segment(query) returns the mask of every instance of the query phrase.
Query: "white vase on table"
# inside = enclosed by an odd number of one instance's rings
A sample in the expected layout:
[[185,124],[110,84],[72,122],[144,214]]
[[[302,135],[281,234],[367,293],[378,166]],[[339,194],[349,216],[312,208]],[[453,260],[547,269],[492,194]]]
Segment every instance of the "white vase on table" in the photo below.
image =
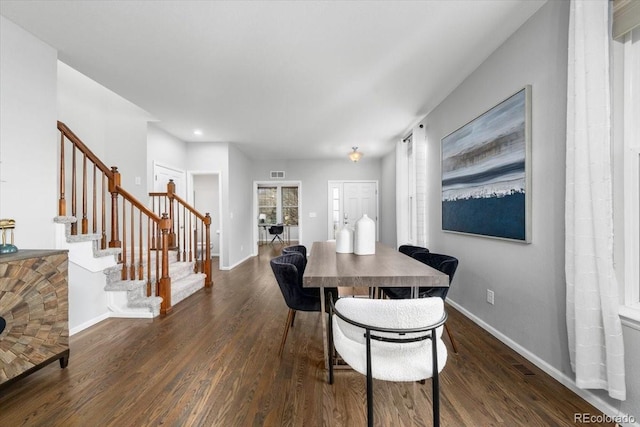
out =
[[350,226],[346,225],[337,232],[336,237],[336,253],[354,253],[354,231]]
[[357,255],[370,255],[375,254],[375,236],[376,238],[375,222],[365,214],[355,223],[354,242],[354,253]]

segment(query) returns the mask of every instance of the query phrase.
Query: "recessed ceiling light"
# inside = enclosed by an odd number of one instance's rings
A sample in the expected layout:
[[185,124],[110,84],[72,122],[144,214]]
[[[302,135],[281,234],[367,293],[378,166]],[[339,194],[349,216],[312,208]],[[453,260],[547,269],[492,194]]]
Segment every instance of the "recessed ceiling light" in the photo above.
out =
[[203,134],[202,130],[198,129],[197,129],[193,131],[194,135],[198,136],[202,136]]

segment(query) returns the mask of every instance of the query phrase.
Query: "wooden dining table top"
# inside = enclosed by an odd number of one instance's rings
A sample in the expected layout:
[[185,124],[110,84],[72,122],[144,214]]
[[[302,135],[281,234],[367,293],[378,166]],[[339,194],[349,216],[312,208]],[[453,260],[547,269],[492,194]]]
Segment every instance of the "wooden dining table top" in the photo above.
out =
[[361,255],[336,253],[335,241],[323,241],[313,243],[303,277],[303,287],[410,287],[449,287],[449,276],[400,252],[377,241],[374,255]]

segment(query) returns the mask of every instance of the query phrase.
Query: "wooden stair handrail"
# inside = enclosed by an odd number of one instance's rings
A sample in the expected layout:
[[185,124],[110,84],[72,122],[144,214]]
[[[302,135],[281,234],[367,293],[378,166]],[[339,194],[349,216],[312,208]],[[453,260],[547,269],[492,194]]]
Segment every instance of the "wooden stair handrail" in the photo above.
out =
[[[160,249],[160,257],[156,257],[156,277],[157,295],[163,298],[159,311],[164,314],[171,312],[171,278],[169,274],[169,233],[172,228],[172,221],[165,212],[160,216],[139,201],[130,193],[121,187],[121,177],[117,167],[107,167],[64,123],[57,121],[57,127],[61,134],[60,147],[60,190],[58,204],[58,215],[67,216],[67,201],[65,197],[67,187],[65,165],[65,141],[68,140],[72,145],[70,173],[71,199],[71,215],[77,218],[71,226],[71,234],[76,235],[79,231],[76,223],[81,222],[81,234],[88,234],[88,198],[92,197],[93,217],[93,233],[97,232],[98,214],[97,209],[98,197],[101,197],[101,237],[101,248],[106,249],[107,216],[110,216],[111,239],[108,243],[109,248],[122,248],[118,261],[122,264],[122,280],[143,280],[142,237],[143,231],[143,215],[148,223],[147,228],[147,259],[146,264],[148,277],[147,288],[147,296],[151,296],[151,242],[156,240],[156,231],[159,240],[154,250]],[[139,218],[138,235],[139,255],[136,260],[134,233],[134,207]],[[127,228],[125,208],[127,201],[130,205],[130,228],[127,234]],[[107,215],[106,207],[106,193],[111,193],[111,213]],[[130,263],[127,267],[127,237],[131,239],[130,250]],[[78,192],[82,195],[81,212],[76,212]],[[77,151],[81,156],[81,172],[76,171]],[[93,168],[91,187],[88,186],[89,167]],[[122,224],[120,222],[119,197],[122,197]],[[80,192],[75,188],[81,184]],[[157,263],[161,257],[161,268]],[[151,227],[151,223],[155,224],[155,230]],[[102,188],[98,191],[99,181]],[[97,169],[101,175],[97,176]],[[79,176],[81,183],[77,183]],[[119,226],[122,225],[122,234]]]
[[200,220],[205,221],[208,216],[202,214],[190,205],[183,199],[177,195],[167,192],[150,192],[149,195],[155,197],[159,197],[164,196],[175,200],[200,219]]
[[113,177],[111,168],[107,166],[85,145],[63,122],[57,121],[57,127],[60,132],[70,141],[79,148],[80,151],[90,160],[110,179]]
[[[179,235],[177,240],[172,215],[174,211],[174,201],[179,206],[187,210],[203,223],[203,227],[202,231],[204,243],[204,256],[201,260],[202,272],[206,275],[205,282],[205,287],[211,287],[213,284],[211,271],[211,247],[210,226],[212,221],[209,213],[203,215],[183,199],[175,193],[175,184],[171,178],[167,184],[167,192],[150,192],[149,194],[152,198],[165,198],[169,203],[169,219],[172,223],[169,235],[169,241],[171,246],[176,246],[176,241],[179,245]],[[197,242],[197,224],[194,233],[193,240]],[[186,235],[183,233],[183,251],[186,244]],[[177,222],[178,220],[177,228],[180,228],[180,217],[178,214]],[[186,253],[183,252],[183,261],[186,261]],[[191,261],[191,252],[189,254],[189,261]],[[182,225],[186,229],[187,225],[186,223]],[[178,258],[180,261],[180,255],[178,252]],[[186,215],[183,216],[186,222]],[[188,226],[191,228],[191,221]],[[191,243],[189,246],[191,251]],[[196,260],[196,267],[198,263]]]
[[160,226],[163,219],[140,202],[131,194],[120,186],[121,185],[116,185],[115,188],[118,193],[130,203],[132,204],[141,211],[147,216]]

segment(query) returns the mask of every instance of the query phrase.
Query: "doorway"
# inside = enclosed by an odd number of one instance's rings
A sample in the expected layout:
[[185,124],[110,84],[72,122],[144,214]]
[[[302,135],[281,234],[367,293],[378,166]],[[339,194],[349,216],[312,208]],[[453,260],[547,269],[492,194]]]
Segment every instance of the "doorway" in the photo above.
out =
[[336,232],[346,224],[351,226],[355,226],[355,222],[365,214],[376,222],[376,240],[378,240],[379,231],[378,220],[378,181],[329,181],[328,184],[328,239],[335,239]]
[[286,243],[300,242],[302,238],[302,226],[299,215],[302,205],[302,181],[254,181],[254,195],[253,208],[255,221],[254,232],[255,245],[253,253],[258,254],[258,245],[267,242],[266,226],[260,224],[284,224],[284,238]]
[[216,171],[190,171],[187,175],[187,201],[197,210],[203,214],[209,213],[211,220],[210,230],[211,246],[211,256],[219,256],[219,265],[224,266],[224,243],[221,220],[222,194],[220,172]]
[[220,205],[219,176],[216,174],[199,174],[193,176],[193,184],[192,189],[193,205],[195,209],[204,214],[208,212],[213,220],[210,227],[211,233],[211,256],[219,256],[220,252]]

